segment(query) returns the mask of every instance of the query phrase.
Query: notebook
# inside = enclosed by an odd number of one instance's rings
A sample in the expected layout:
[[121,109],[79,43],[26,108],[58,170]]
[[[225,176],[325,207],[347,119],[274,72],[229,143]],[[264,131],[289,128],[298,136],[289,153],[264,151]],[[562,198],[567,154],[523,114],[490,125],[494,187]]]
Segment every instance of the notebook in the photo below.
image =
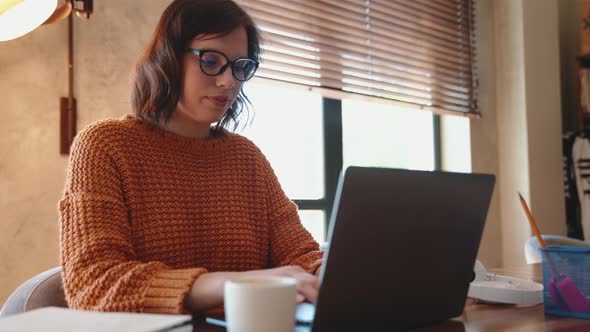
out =
[[38,331],[57,332],[70,331],[101,332],[105,331],[114,332],[135,332],[166,331],[181,326],[190,326],[192,332],[191,315],[185,315],[155,314],[135,313],[111,312],[95,312],[53,307],[44,307],[41,308],[10,316],[0,319],[0,331],[5,332]]
[[355,330],[360,331],[403,330],[445,321],[462,313],[469,285],[473,277],[473,270],[495,181],[494,175],[422,171],[379,168],[349,167],[341,174],[335,199],[328,237],[329,244],[320,275],[320,290],[317,306],[306,304],[297,308],[298,331],[322,332]]

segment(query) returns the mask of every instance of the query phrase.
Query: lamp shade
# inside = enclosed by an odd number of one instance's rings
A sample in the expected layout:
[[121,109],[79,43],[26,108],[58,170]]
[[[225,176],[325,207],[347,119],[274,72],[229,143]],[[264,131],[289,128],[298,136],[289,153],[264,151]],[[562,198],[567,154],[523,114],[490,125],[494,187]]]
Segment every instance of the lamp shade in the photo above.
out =
[[55,10],[57,6],[57,0],[2,0],[0,3],[0,42],[17,38],[33,30],[45,22]]

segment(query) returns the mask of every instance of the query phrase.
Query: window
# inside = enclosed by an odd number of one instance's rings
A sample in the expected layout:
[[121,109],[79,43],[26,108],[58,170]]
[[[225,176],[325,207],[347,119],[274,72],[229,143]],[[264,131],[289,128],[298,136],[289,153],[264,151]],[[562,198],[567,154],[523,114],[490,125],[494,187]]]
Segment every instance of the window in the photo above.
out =
[[443,116],[441,124],[442,166],[444,170],[455,172],[463,172],[467,173],[471,172],[471,155],[469,118],[453,116]]
[[419,111],[398,109],[394,106],[354,100],[344,100],[342,117],[343,127],[343,160],[344,168],[354,165],[359,166],[399,168],[426,170],[435,170],[433,126],[433,113]]
[[[346,99],[341,102],[324,99],[317,93],[275,84],[271,81],[256,78],[246,84],[244,90],[254,106],[254,111],[250,115],[251,124],[244,126],[240,133],[254,141],[268,158],[286,194],[298,204],[300,216],[303,224],[320,244],[326,240],[328,223],[333,202],[337,178],[341,169],[351,165],[429,170],[440,169],[441,161],[437,159],[437,142],[441,141],[440,132],[436,130],[436,120],[439,116],[428,112],[404,109],[386,104]],[[445,168],[454,171],[469,171],[470,164],[468,140],[469,124],[467,117],[445,116],[443,122],[445,129],[445,145],[449,147]],[[325,141],[326,132],[332,142]],[[331,185],[327,178],[332,177]]]
[[303,224],[319,242],[324,242],[340,169],[351,165],[375,166],[430,170],[470,171],[469,119],[447,115],[478,116],[473,34],[473,0],[246,0],[235,0],[250,13],[262,31],[264,40],[261,68],[245,89],[255,107],[255,122],[242,133],[254,141],[268,157],[287,195],[298,204]]
[[322,97],[318,94],[290,88],[278,87],[258,81],[254,79],[245,85],[245,92],[255,108],[251,125],[246,127],[242,133],[254,141],[266,155],[281,182],[283,189],[289,197],[295,198],[318,199],[324,197],[324,173],[322,111]]
[[[246,126],[240,133],[249,138],[262,150],[271,164],[287,196],[298,201],[300,216],[303,224],[306,228],[319,243],[325,242],[326,235],[326,206],[323,202],[325,194],[323,125],[322,112],[322,99],[321,95],[290,87],[282,87],[255,78],[246,84],[244,88],[246,94],[254,106],[254,111],[250,116],[251,124]],[[309,203],[313,204],[310,209]]]
[[475,51],[473,36],[474,28],[474,0],[273,0],[235,0],[249,12],[264,34],[262,61],[260,69],[256,75],[264,78],[303,85],[321,92],[326,97],[340,99],[357,97],[385,101],[404,107],[410,107],[432,111],[438,114],[452,113],[473,116],[478,115],[476,102]]

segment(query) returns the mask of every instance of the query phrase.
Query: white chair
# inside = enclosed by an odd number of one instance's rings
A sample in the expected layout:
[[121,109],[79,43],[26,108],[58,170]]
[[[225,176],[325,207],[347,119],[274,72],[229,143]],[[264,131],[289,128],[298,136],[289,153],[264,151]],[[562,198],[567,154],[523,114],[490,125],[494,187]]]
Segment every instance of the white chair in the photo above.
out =
[[8,298],[0,311],[0,318],[32,310],[38,308],[50,306],[64,307],[68,307],[65,297],[62,281],[60,267],[56,267],[37,275],[21,284]]

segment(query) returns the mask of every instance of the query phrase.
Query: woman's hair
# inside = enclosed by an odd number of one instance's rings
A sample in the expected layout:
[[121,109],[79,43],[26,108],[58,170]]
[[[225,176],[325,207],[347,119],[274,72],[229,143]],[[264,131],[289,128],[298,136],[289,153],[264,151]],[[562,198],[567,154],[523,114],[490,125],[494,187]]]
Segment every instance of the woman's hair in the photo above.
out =
[[[135,76],[132,81],[131,106],[134,114],[152,124],[157,124],[162,118],[167,122],[175,110],[181,93],[182,69],[183,56],[189,44],[194,37],[204,34],[227,34],[239,27],[244,27],[247,34],[248,52],[248,58],[258,61],[260,57],[260,36],[257,28],[250,16],[235,3],[231,0],[174,0],[167,8],[162,15],[149,45],[137,64]],[[238,118],[244,109],[248,108],[249,101],[241,88],[235,101],[217,124],[217,129],[227,127],[233,120],[235,129],[238,124]]]

